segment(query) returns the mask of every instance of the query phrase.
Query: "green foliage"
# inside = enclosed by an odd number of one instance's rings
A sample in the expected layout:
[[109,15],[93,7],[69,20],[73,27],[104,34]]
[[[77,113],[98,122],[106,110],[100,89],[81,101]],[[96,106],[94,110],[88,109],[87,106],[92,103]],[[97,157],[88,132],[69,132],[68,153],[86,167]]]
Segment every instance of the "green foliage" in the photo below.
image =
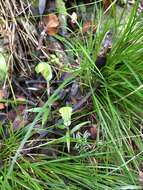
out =
[[46,62],[40,62],[36,67],[35,69],[37,73],[41,73],[45,79],[45,80],[49,82],[52,78],[52,70],[50,65]]
[[52,63],[56,65],[59,65],[60,64],[60,60],[59,59],[55,54],[51,54],[50,56],[51,60],[50,59],[51,63]]
[[41,117],[42,122],[42,126],[45,126],[43,125],[47,122],[50,111],[50,108],[46,108],[44,109],[41,107],[37,107],[29,109],[28,108],[27,112],[36,113],[43,113]]
[[67,107],[69,106],[60,108],[60,110],[59,111],[63,120],[64,125],[67,130],[66,135],[66,140],[67,144],[68,152],[70,152],[70,131],[69,127],[71,124],[71,119],[72,111],[72,107]]
[[56,7],[59,14],[67,15],[67,12],[64,1],[62,0],[56,0]]
[[[86,117],[89,113],[88,109],[82,110],[79,114],[73,113],[72,107],[63,107],[59,110],[48,110],[58,96],[60,92],[73,78],[66,79],[63,83],[48,99],[44,106],[30,109],[27,111],[36,113],[35,119],[27,126],[15,133],[11,125],[0,126],[0,135],[2,139],[0,142],[0,188],[6,190],[18,189],[41,190],[45,189],[54,190],[75,190],[118,189],[142,189],[142,185],[139,181],[139,172],[142,168],[143,152],[142,134],[143,114],[142,107],[143,95],[142,91],[143,83],[143,62],[142,58],[143,50],[143,34],[142,15],[137,17],[137,5],[135,5],[128,18],[125,18],[126,24],[117,15],[113,15],[111,20],[109,12],[106,21],[104,20],[106,15],[101,15],[101,11],[96,11],[97,21],[97,29],[96,33],[91,33],[82,37],[74,34],[72,39],[61,38],[63,43],[77,56],[79,67],[75,69],[81,83],[87,90],[92,92],[91,104],[93,102],[90,112],[96,114],[96,122],[98,126],[98,131],[97,138],[93,141],[89,140],[86,135],[82,134],[78,139],[77,133],[82,127],[93,124],[87,121]],[[32,139],[36,136],[34,128],[36,124],[42,121],[43,126],[49,119],[49,111],[59,116],[59,111],[63,120],[63,124],[56,123],[62,132],[66,129],[66,134],[61,133],[58,137],[54,134],[54,129],[51,133],[51,138],[48,132],[48,138],[42,139],[42,143],[35,148],[30,141],[38,142],[38,139]],[[102,45],[107,34],[112,30],[112,47],[110,51],[106,53],[107,62],[104,67],[100,70],[96,67],[95,63],[97,56],[101,54]],[[52,69],[45,62],[36,67],[36,72],[42,74],[45,79],[49,82],[52,77]],[[48,151],[52,149],[53,155],[35,153],[37,154],[27,154],[28,147],[35,149],[40,148]],[[74,122],[79,123],[71,129],[71,115]],[[77,152],[72,144],[79,146]],[[64,150],[66,144],[68,148],[68,152]],[[47,126],[53,130],[55,126]],[[5,135],[6,128],[8,135]],[[85,117],[86,121],[83,121]]]
[[67,106],[68,107],[64,107],[60,108],[60,110],[59,111],[62,117],[64,125],[67,127],[70,126],[71,122],[72,108]]
[[0,54],[0,83],[4,81],[8,73],[8,68],[7,67],[6,60],[5,56],[1,53]]

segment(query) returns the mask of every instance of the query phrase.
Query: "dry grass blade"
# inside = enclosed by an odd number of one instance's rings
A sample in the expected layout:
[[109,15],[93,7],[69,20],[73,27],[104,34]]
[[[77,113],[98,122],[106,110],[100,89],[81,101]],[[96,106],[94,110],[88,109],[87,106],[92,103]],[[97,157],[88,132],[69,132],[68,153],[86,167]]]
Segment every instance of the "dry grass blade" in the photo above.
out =
[[31,4],[25,4],[24,1],[7,1],[9,0],[3,1],[1,0],[0,3],[1,14],[1,18],[2,22],[0,22],[0,31],[1,41],[3,41],[4,46],[5,50],[9,56],[9,69],[12,73],[14,71],[18,72],[17,71],[23,75],[32,74],[32,67],[31,63],[35,58],[34,51],[36,48],[38,42],[37,41],[35,26],[35,22],[33,18],[32,14],[29,8]]

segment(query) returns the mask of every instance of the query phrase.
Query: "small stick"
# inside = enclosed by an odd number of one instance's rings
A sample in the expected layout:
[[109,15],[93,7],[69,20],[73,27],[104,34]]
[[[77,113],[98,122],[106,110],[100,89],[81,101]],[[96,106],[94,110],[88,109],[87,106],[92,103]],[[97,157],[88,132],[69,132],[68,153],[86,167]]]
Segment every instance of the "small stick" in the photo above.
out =
[[77,111],[80,107],[81,108],[82,105],[88,100],[92,93],[93,92],[88,92],[88,93],[80,102],[75,105],[74,104],[73,111]]

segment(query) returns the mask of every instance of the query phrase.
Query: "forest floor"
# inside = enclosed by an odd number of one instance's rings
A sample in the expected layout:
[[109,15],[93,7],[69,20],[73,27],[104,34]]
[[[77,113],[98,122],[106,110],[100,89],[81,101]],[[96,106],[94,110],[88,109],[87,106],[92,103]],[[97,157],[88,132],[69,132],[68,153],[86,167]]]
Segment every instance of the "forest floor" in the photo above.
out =
[[83,0],[79,1],[57,0],[10,0],[0,1],[0,186],[2,190],[26,189],[31,190],[71,190],[122,189],[126,190],[143,189],[143,10],[143,1],[137,1]]

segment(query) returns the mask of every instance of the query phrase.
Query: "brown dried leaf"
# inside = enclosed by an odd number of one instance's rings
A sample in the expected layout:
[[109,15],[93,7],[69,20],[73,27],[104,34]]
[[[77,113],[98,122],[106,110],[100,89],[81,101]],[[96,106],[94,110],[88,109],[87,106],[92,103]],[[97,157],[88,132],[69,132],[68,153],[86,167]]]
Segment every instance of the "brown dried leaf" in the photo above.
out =
[[[3,89],[0,89],[0,99],[3,99],[4,97],[4,93]],[[0,110],[3,110],[5,108],[5,104],[4,103],[0,103]]]
[[6,109],[5,108],[5,104],[4,103],[0,103],[0,110]]
[[111,0],[103,0],[103,7],[105,11],[110,5],[111,3]]
[[141,171],[139,171],[139,177],[138,178],[141,183],[143,183],[143,172]]
[[84,22],[83,25],[82,32],[84,33],[88,32],[88,30],[92,28],[95,33],[96,29],[96,26],[94,25],[93,24],[91,20]]
[[95,140],[97,136],[97,132],[98,130],[97,125],[93,124],[90,128],[89,131],[92,139]]
[[[16,109],[16,113],[13,123],[13,127],[14,131],[15,131],[21,128],[22,127],[23,127],[28,123],[27,114],[25,111],[26,110],[26,106],[24,105],[18,105]],[[22,97],[21,98],[22,100]]]
[[15,131],[25,126],[28,122],[25,118],[20,115],[17,115],[13,122],[13,127],[14,131]]
[[59,25],[59,21],[58,17],[54,14],[48,14],[48,15],[43,17],[43,21],[46,28],[46,32],[49,33],[47,34],[52,36],[58,33]]
[[0,98],[1,100],[4,96],[4,92],[3,89],[0,89]]

